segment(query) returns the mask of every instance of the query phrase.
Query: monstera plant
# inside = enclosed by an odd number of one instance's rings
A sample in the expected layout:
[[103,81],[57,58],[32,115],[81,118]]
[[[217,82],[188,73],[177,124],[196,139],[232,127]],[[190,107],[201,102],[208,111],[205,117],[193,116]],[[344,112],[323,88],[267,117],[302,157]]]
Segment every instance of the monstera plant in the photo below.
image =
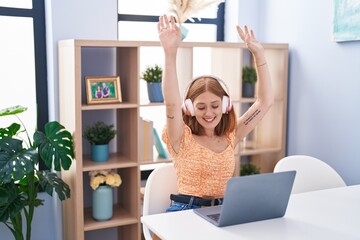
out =
[[[74,158],[73,141],[72,135],[59,123],[55,121],[45,124],[44,129],[44,133],[40,131],[35,131],[32,141],[26,129],[18,115],[28,109],[21,106],[16,106],[0,110],[0,116],[14,115],[18,121],[5,128],[0,128],[0,222],[4,223],[12,233],[16,240],[31,239],[31,225],[33,218],[35,208],[43,204],[43,200],[38,198],[38,193],[43,190],[50,195],[55,191],[60,200],[64,200],[70,197],[70,188],[54,171],[38,169],[39,162],[43,161],[48,169],[54,169],[55,171],[68,170]],[[24,134],[27,140],[23,140],[20,133]],[[25,227],[23,230],[23,216],[25,219]]]

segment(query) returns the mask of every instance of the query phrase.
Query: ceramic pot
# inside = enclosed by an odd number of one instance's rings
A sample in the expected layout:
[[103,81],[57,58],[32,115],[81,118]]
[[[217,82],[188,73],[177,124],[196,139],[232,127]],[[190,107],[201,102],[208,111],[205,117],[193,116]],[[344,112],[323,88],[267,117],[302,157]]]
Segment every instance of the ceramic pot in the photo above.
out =
[[250,98],[254,97],[255,87],[255,85],[250,83],[244,83],[242,87],[243,87],[242,90],[242,97]]
[[113,188],[107,185],[103,185],[105,186],[100,186],[95,190],[93,192],[93,196],[92,215],[95,220],[100,221],[105,221],[110,219],[113,215]]
[[150,102],[163,102],[164,100],[162,92],[162,83],[160,82],[148,82],[147,85],[148,95]]
[[91,159],[96,162],[103,162],[108,160],[109,158],[109,145],[107,144],[103,144],[105,145],[91,145]]

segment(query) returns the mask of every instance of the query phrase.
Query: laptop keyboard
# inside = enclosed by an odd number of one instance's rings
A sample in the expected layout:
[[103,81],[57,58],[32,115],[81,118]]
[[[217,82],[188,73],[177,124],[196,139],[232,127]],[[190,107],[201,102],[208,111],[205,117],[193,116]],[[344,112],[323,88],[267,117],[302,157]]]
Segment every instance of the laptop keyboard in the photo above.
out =
[[220,215],[220,213],[216,213],[218,214],[213,214],[207,215],[208,217],[215,221],[219,221]]

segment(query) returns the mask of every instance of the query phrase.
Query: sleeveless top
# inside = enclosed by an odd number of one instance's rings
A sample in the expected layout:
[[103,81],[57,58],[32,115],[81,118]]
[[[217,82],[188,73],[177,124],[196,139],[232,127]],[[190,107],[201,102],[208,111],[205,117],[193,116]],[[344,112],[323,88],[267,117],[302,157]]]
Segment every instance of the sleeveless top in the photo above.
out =
[[235,168],[234,146],[235,136],[235,131],[227,136],[228,146],[223,152],[217,153],[201,145],[194,139],[190,128],[184,123],[184,130],[180,145],[179,152],[175,153],[169,141],[166,126],[165,127],[162,134],[162,139],[167,146],[168,151],[173,158],[174,165],[177,176],[177,181],[178,193],[196,196],[206,198],[221,198],[224,196],[227,180],[233,176]]

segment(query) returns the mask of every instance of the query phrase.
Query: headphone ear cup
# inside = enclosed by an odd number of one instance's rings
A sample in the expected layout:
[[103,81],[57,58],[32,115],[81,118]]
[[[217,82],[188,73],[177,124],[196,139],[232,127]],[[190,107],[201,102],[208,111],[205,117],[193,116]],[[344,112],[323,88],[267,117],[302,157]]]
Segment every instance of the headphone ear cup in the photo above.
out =
[[187,115],[194,116],[195,114],[195,113],[192,101],[190,100],[192,99],[186,99],[183,104],[183,110],[186,116]]
[[224,95],[222,99],[222,113],[229,113],[227,112],[231,111],[232,107],[232,103],[230,98],[229,97]]

